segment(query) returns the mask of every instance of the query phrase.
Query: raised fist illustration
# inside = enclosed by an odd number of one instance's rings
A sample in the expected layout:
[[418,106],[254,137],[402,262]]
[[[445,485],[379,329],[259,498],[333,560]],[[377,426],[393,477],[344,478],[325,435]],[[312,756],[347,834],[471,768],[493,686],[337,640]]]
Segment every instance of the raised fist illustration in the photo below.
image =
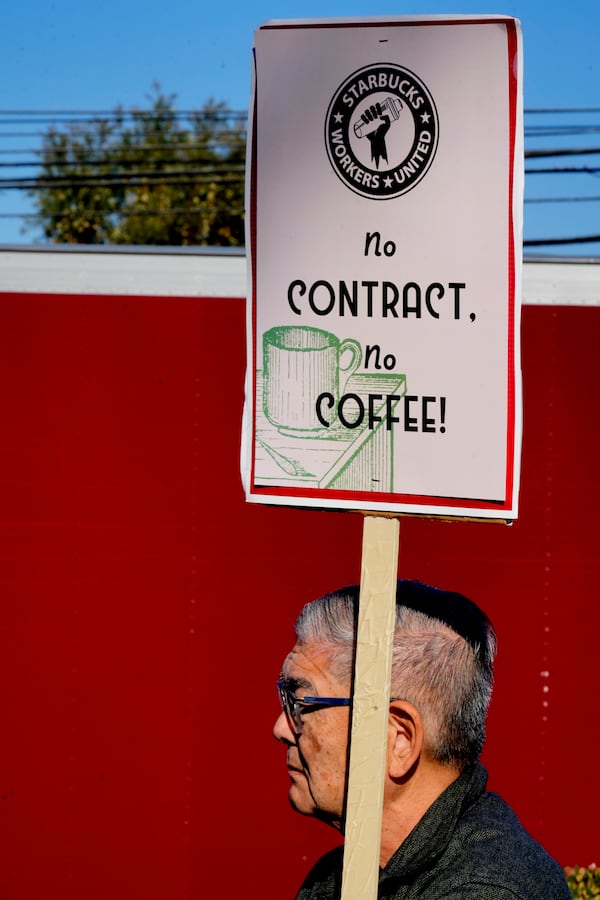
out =
[[371,157],[375,164],[378,169],[380,158],[388,162],[388,158],[385,137],[391,126],[391,120],[398,120],[403,103],[397,98],[389,97],[382,102],[376,102],[364,110],[354,126],[355,135],[359,138],[366,137],[371,145]]

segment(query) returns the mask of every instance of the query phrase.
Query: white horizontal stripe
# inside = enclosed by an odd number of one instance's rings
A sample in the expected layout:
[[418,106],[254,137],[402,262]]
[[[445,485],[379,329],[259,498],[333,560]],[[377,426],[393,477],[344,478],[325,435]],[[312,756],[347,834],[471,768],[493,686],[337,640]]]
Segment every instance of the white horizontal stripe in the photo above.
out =
[[[120,248],[71,246],[47,247],[0,247],[0,292],[196,297],[245,297],[247,288],[246,257],[243,249],[134,247]],[[600,259],[554,258],[550,259],[525,259],[523,266],[523,304],[534,305],[600,306]]]

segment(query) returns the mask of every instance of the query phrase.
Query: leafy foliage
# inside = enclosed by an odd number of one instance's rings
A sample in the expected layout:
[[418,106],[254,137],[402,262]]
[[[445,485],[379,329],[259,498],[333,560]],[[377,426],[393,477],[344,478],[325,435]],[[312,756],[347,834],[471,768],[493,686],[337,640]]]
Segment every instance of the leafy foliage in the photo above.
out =
[[566,868],[565,873],[567,877],[567,881],[573,898],[586,898],[600,897],[600,870],[596,865],[592,865],[587,868],[583,868],[578,866]]
[[177,245],[242,245],[244,241],[244,209],[245,123],[224,104],[209,99],[200,110],[180,115],[175,108],[175,97],[163,95],[156,86],[149,111],[135,109],[126,114],[120,107],[107,117],[67,123],[61,130],[53,126],[45,133],[41,152],[41,173],[30,192],[37,210],[37,221],[47,238],[57,243]]

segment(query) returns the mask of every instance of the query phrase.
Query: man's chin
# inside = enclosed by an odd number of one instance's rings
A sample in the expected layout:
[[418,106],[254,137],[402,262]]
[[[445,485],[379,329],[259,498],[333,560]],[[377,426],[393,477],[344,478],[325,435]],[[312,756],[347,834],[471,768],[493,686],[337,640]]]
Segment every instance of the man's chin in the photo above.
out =
[[295,784],[292,784],[288,793],[288,800],[293,810],[302,815],[307,816],[313,816],[317,815],[317,811],[311,798],[307,798],[298,788]]
[[299,792],[294,790],[294,785],[291,786],[288,796],[289,802],[293,810],[303,816],[315,818],[340,831],[342,827],[339,816],[336,816],[317,807],[312,799],[301,796]]

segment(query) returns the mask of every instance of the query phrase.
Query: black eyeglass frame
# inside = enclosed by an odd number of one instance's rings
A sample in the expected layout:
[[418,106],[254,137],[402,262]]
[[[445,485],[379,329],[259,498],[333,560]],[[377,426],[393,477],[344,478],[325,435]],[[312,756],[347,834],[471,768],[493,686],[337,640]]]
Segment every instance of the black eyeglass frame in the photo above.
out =
[[302,713],[333,707],[351,706],[352,698],[311,696],[297,697],[289,687],[282,681],[276,681],[282,708],[286,716],[294,726],[295,734],[301,734],[303,727]]

